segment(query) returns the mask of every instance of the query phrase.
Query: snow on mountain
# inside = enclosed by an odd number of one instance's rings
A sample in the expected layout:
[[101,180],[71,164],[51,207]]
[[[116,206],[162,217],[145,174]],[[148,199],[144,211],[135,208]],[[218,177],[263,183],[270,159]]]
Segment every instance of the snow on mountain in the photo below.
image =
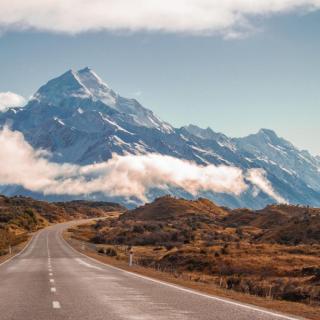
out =
[[93,98],[101,101],[107,105],[113,107],[115,107],[117,100],[117,94],[111,89],[110,89],[108,85],[102,81],[96,73],[87,67],[77,72],[74,72],[78,80],[90,93]]
[[103,111],[107,111],[102,105],[119,112],[118,117],[127,122],[133,125],[144,126],[151,128],[156,128],[164,132],[169,132],[173,130],[171,126],[157,118],[152,111],[147,109],[142,106],[134,99],[129,99],[122,97],[113,91],[107,84],[103,82],[95,72],[87,67],[78,71],[69,70],[61,76],[51,80],[39,89],[31,99],[30,104],[35,103],[50,106],[68,106],[73,109],[80,101],[85,104],[79,106],[79,110],[92,109],[94,104],[96,109],[99,105]]
[[285,178],[284,175],[288,175],[304,182],[315,191],[320,192],[320,181],[318,173],[318,162],[316,158],[310,155],[309,151],[300,151],[289,142],[282,138],[279,138],[274,131],[266,129],[261,129],[256,135],[250,135],[246,138],[234,139],[235,142],[240,149],[250,153],[259,161],[266,163],[260,165],[275,173],[279,176]]
[[[210,164],[234,166],[244,169],[259,168],[264,170],[275,191],[288,202],[320,206],[320,157],[313,157],[306,151],[300,151],[289,142],[277,136],[275,132],[265,129],[244,138],[232,139],[221,133],[216,133],[211,128],[204,129],[191,125],[180,128],[174,128],[154,115],[152,111],[144,107],[136,100],[122,97],[114,91],[89,67],[78,71],[70,70],[41,87],[23,109],[12,109],[0,114],[0,127],[7,123],[15,130],[21,131],[32,146],[49,150],[52,154],[52,161],[88,164],[104,161],[111,158],[112,153],[122,154],[144,154],[152,152],[190,160],[202,165]],[[249,189],[239,197],[223,194],[206,193],[202,195],[210,198],[220,204],[232,207],[244,206],[258,208],[275,201],[269,196],[252,185]],[[28,193],[24,190],[2,186],[0,191],[10,194],[17,192]],[[182,190],[171,190],[172,193],[180,196],[191,197]],[[151,197],[159,195],[160,190],[151,191]]]

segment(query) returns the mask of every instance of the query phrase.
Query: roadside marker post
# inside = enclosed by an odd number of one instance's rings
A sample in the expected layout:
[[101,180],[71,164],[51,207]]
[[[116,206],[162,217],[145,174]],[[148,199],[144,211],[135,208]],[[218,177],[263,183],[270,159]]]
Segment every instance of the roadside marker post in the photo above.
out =
[[133,250],[131,249],[129,253],[129,266],[131,267],[133,263]]
[[9,255],[13,254],[12,253],[12,249],[10,244],[9,246]]

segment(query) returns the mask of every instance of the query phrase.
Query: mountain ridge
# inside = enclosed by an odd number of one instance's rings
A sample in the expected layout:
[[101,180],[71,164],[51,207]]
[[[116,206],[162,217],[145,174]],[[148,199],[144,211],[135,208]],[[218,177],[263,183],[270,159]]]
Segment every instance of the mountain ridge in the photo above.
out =
[[[49,81],[37,91],[24,108],[14,108],[0,114],[0,126],[10,123],[12,129],[22,132],[26,140],[36,149],[45,149],[51,152],[53,161],[60,163],[72,163],[84,165],[105,161],[111,158],[114,153],[119,155],[156,153],[196,162],[199,166],[208,164],[234,166],[242,169],[259,168],[263,170],[275,191],[290,203],[298,203],[320,207],[320,157],[313,157],[308,151],[301,151],[269,129],[262,129],[257,133],[241,138],[230,138],[222,133],[217,133],[210,128],[204,129],[192,125],[176,128],[161,120],[150,110],[144,107],[135,99],[124,98],[113,90],[91,69],[87,67],[78,71],[70,70],[58,77]],[[224,194],[203,192],[200,196],[207,197],[221,205],[233,207],[247,206],[253,208],[261,208],[276,201],[272,196],[256,186],[251,185],[240,197]],[[182,190],[169,190],[170,193],[191,198],[193,197]],[[150,194],[151,199],[164,194],[160,189]],[[0,187],[0,191],[16,193],[12,188]]]

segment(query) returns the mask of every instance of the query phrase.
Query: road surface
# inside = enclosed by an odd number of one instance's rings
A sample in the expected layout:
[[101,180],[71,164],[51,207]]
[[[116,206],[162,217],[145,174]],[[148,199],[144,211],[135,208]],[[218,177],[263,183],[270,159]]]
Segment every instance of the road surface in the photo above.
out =
[[23,252],[0,266],[0,320],[69,320],[80,320],[84,319],[93,320],[118,320],[122,319],[131,320],[197,320],[246,320],[297,319],[293,317],[278,314],[251,306],[195,292],[130,273],[105,265],[86,257],[72,249],[61,237],[61,232],[71,224],[69,223],[52,226],[37,233]]

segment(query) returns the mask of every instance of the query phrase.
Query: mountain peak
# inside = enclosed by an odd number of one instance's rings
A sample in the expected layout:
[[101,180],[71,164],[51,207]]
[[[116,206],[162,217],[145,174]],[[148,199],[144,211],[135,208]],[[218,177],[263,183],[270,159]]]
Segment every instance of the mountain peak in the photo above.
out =
[[273,130],[265,128],[261,128],[258,133],[258,135],[265,135],[269,137],[278,137],[276,133]]
[[284,139],[278,136],[276,132],[270,129],[262,128],[257,133],[248,135],[248,136],[241,138],[234,139],[239,142],[243,141],[245,143],[252,143],[256,145],[267,144],[265,145],[282,146],[287,148],[291,148],[293,147],[291,143]]
[[117,94],[105,83],[101,79],[91,68],[86,67],[77,71],[71,69],[56,78],[52,79],[39,89],[33,97],[34,99],[51,104],[58,104],[64,99],[72,97],[83,98],[90,98],[96,100],[100,100],[109,106],[114,107],[116,103]]
[[295,147],[288,141],[279,136],[278,136],[276,132],[270,129],[268,129],[262,128],[264,129],[260,129],[258,133],[254,135],[258,140],[263,141],[267,143],[271,143],[271,144],[285,147],[291,149]]
[[191,134],[197,137],[202,139],[215,140],[229,140],[224,134],[217,132],[213,131],[210,127],[208,127],[205,129],[204,129],[192,124],[189,124],[189,125],[182,127]]
[[214,131],[209,127],[208,127],[205,129],[202,128],[196,125],[190,124],[189,125],[182,127],[190,133],[196,136],[203,138],[206,136],[214,134]]
[[93,72],[92,68],[87,66],[82,69],[78,70],[79,73],[84,72]]
[[86,67],[77,71],[71,69],[59,76],[53,79],[48,82],[38,90],[31,100],[37,101],[37,105],[56,106],[60,105],[73,107],[75,110],[79,107],[82,109],[92,105],[89,100],[96,102],[101,102],[106,106],[115,110],[120,113],[119,117],[124,121],[129,122],[140,127],[154,128],[163,132],[172,132],[173,128],[168,124],[162,121],[154,115],[152,111],[142,106],[139,102],[134,99],[125,98],[119,95],[114,91],[89,67]]
[[89,91],[93,98],[100,100],[109,106],[114,107],[116,103],[117,94],[90,68],[86,67],[76,72],[77,77],[83,86]]
[[94,70],[89,67],[85,67],[85,68],[79,70],[75,72],[80,79],[81,80],[89,79],[96,85],[103,85],[109,88],[109,86],[104,82],[102,80],[96,73]]
[[34,96],[32,100],[38,100],[45,103],[52,104],[59,104],[63,99],[71,96],[84,97],[89,97],[90,93],[80,80],[77,72],[70,69],[58,77],[53,79],[49,81],[38,90]]

